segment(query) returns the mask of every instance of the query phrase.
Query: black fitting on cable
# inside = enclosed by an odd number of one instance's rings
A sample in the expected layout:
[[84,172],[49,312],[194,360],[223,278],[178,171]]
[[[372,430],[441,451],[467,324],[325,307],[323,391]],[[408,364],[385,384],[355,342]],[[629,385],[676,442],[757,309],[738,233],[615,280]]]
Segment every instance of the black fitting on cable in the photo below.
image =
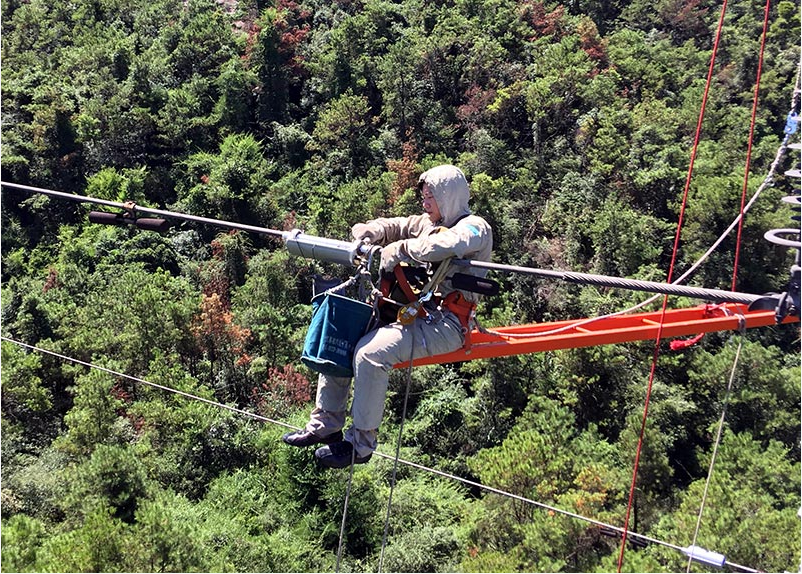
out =
[[163,233],[169,230],[172,224],[168,220],[159,218],[147,218],[137,218],[135,222],[136,225],[139,229]]
[[488,278],[484,278],[472,275],[460,273],[454,273],[449,279],[454,288],[489,296],[497,295],[500,290],[500,286],[498,282]]
[[124,214],[117,214],[93,211],[89,213],[88,219],[92,223],[121,226],[131,225],[134,224],[134,218],[128,217]]
[[171,225],[167,219],[143,217],[145,218],[138,218],[129,211],[125,213],[116,214],[107,212],[93,211],[89,213],[89,221],[92,223],[121,226],[133,225],[142,230],[154,231],[162,233],[168,230]]
[[802,305],[800,302],[800,296],[802,269],[799,264],[799,250],[797,253],[796,263],[792,266],[787,290],[781,295],[775,310],[775,318],[778,325],[789,314],[795,316],[799,315]]
[[[650,542],[639,535],[635,533],[629,533],[627,537],[627,543],[634,548],[646,548]],[[612,538],[621,538],[622,534],[620,530],[607,526],[599,526],[599,533],[604,536]]]

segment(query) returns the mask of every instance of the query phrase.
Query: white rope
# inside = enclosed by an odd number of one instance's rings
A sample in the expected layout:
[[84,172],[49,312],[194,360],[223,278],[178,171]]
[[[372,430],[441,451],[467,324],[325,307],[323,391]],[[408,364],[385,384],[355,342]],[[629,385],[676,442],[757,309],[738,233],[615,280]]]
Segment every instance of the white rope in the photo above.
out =
[[[743,341],[743,333],[741,332],[725,395],[724,402],[718,426],[717,433],[707,475],[698,515],[692,542],[691,547],[695,547],[698,537],[709,488],[711,481],[715,462],[722,435],[723,428],[729,400],[739,359]],[[689,557],[686,573],[690,573],[691,567],[693,561],[692,557]]]

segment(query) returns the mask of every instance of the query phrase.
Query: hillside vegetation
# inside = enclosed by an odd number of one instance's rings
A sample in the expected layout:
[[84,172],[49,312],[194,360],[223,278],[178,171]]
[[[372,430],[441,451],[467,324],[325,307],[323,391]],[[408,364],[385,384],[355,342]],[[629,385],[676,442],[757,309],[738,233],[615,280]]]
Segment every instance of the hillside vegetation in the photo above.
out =
[[[4,0],[2,7],[2,180],[230,221],[345,240],[357,221],[419,212],[414,186],[420,172],[445,161],[462,167],[472,184],[472,208],[494,226],[495,262],[660,281],[667,277],[721,6],[707,0],[544,2],[532,0],[231,0]],[[315,273],[346,279],[351,269],[292,257],[271,238],[183,223],[164,234],[88,223],[88,205],[2,188],[2,511],[3,572],[181,571],[316,572],[336,569],[348,472],[319,470],[311,450],[290,449],[279,440],[287,425],[302,426],[314,399],[315,375],[299,362]],[[800,365],[798,325],[709,334],[682,352],[660,344],[629,529],[682,548],[692,543],[704,492],[706,499],[696,543],[738,564],[765,571],[797,571],[800,561]],[[413,369],[401,457],[605,524],[624,526],[654,347],[649,341]],[[589,522],[401,465],[388,514],[393,461],[376,457],[355,469],[339,567],[343,570],[429,572],[609,572],[618,569],[620,538]],[[739,213],[764,13],[759,3],[734,2],[726,10],[688,195],[674,277],[699,258]],[[763,182],[781,142],[800,62],[799,3],[783,0],[770,5],[747,197]],[[487,327],[595,316],[627,308],[649,295],[495,272],[503,290],[481,302],[479,318]],[[765,241],[764,231],[793,225],[781,198],[799,191],[782,173],[796,165],[789,154],[778,167],[778,175],[745,217],[736,288],[750,294],[785,290],[795,251]],[[685,572],[688,557],[667,545],[626,546],[623,572]],[[732,233],[690,280],[696,286],[731,289],[736,241]],[[379,450],[393,457],[403,410],[407,372],[394,371]],[[722,410],[727,413],[711,481],[705,486]],[[203,398],[207,403],[140,383],[139,379]],[[105,369],[30,350],[16,341]],[[695,306],[696,301],[670,298],[669,307]],[[738,354],[731,394],[725,392]],[[691,571],[718,571],[696,563]]]

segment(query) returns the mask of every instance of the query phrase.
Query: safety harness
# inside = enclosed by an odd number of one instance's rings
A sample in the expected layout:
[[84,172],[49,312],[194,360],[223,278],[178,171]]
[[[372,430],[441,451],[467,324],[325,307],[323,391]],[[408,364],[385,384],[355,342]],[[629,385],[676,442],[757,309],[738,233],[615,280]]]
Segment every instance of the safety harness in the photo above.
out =
[[[451,282],[456,289],[442,299],[435,294],[440,284],[444,280],[452,257],[440,262],[429,281],[417,294],[411,285],[410,277],[419,288],[425,279],[421,275],[422,269],[399,264],[394,267],[392,274],[384,274],[381,283],[381,291],[385,300],[401,306],[395,319],[402,324],[409,325],[418,317],[426,318],[430,314],[426,307],[433,307],[441,311],[445,310],[454,314],[459,320],[464,336],[463,350],[467,353],[471,350],[471,333],[475,321],[477,305],[465,298],[460,289],[465,289],[473,292],[491,295],[498,293],[499,285],[494,281],[456,272],[452,277]],[[389,294],[397,287],[406,300],[406,304],[401,304],[389,298]],[[433,233],[445,231],[450,228],[438,227]],[[469,214],[464,214],[453,223],[452,227]]]
[[458,318],[463,331],[464,339],[463,349],[469,353],[471,346],[471,336],[472,324],[475,319],[477,305],[465,298],[462,292],[455,290],[442,299],[436,295],[437,289],[445,278],[451,258],[442,261],[420,293],[416,294],[409,282],[408,274],[402,265],[397,265],[394,269],[393,274],[398,287],[410,303],[402,305],[398,311],[396,320],[404,325],[410,325],[417,317],[426,318],[431,314],[426,307],[431,307],[451,312]]

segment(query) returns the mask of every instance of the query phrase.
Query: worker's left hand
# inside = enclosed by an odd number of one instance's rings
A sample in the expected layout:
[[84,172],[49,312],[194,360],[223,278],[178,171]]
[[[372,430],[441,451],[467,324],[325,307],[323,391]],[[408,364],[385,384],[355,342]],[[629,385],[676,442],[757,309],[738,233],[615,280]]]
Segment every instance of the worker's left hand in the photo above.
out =
[[377,242],[377,240],[380,236],[380,231],[367,224],[361,223],[357,223],[352,228],[351,232],[353,237],[357,240],[372,244]]
[[392,271],[398,263],[405,261],[409,261],[410,259],[406,251],[405,241],[401,240],[389,244],[381,249],[381,259],[380,266],[383,271]]

